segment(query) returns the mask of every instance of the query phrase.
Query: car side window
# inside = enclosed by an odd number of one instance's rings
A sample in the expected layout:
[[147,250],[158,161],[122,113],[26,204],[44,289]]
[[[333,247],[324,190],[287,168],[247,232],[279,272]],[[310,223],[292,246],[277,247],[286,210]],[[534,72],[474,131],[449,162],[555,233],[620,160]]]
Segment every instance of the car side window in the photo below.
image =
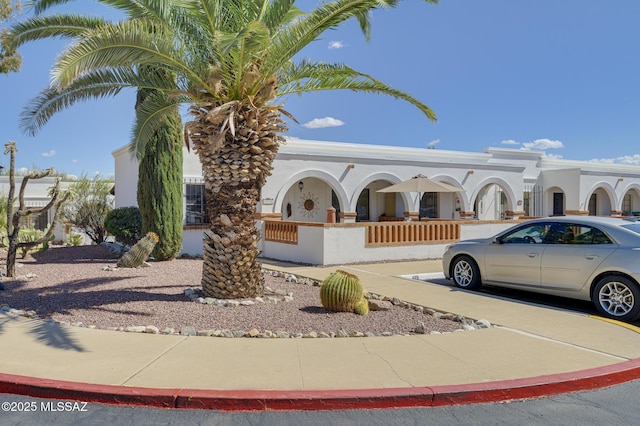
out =
[[538,244],[543,243],[546,235],[550,228],[550,224],[544,223],[537,223],[518,228],[504,235],[500,239],[500,241],[505,244]]
[[600,230],[594,227],[581,225],[576,228],[580,231],[576,236],[573,244],[613,244],[609,237]]
[[545,242],[549,244],[575,244],[576,236],[581,233],[580,229],[581,227],[580,225],[576,225],[569,223],[555,223],[545,237]]

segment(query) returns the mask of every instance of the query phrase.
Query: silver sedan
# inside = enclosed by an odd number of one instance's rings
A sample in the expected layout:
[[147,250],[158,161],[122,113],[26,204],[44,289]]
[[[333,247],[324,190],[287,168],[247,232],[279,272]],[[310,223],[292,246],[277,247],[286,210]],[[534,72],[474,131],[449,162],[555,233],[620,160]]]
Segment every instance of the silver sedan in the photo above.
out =
[[582,300],[591,300],[602,315],[627,322],[640,318],[640,222],[625,219],[585,216],[564,216],[536,219],[521,223],[491,238],[461,241],[448,246],[443,257],[443,269],[445,277],[452,280],[457,287],[472,290],[478,289],[482,284],[523,290]]

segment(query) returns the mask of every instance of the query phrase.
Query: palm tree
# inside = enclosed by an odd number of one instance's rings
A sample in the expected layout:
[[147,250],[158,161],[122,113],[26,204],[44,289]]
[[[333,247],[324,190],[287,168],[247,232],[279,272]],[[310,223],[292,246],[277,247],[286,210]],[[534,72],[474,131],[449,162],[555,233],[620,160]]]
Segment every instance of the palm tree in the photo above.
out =
[[[309,13],[302,13],[295,5],[295,0],[204,0],[148,1],[104,0],[107,4],[136,8],[130,19],[117,23],[104,23],[84,32],[58,59],[53,70],[53,84],[34,99],[23,115],[22,127],[33,133],[40,129],[53,114],[80,100],[113,95],[127,87],[156,89],[138,108],[131,148],[140,156],[153,132],[176,105],[188,105],[191,119],[185,126],[185,142],[196,151],[201,161],[211,229],[205,233],[202,287],[206,295],[219,298],[239,298],[260,296],[263,292],[263,280],[257,247],[259,236],[254,220],[261,189],[272,168],[272,164],[286,128],[282,115],[293,118],[278,102],[289,94],[329,90],[347,90],[385,94],[410,102],[432,120],[436,117],[429,107],[411,96],[345,65],[321,63],[297,58],[302,49],[315,40],[324,32],[351,18],[357,19],[366,36],[369,32],[369,14],[373,9],[396,6],[400,0],[337,0],[323,3]],[[137,68],[152,65],[178,77],[172,81],[157,77],[158,73],[138,75]],[[15,35],[28,34],[28,28],[15,28]]]

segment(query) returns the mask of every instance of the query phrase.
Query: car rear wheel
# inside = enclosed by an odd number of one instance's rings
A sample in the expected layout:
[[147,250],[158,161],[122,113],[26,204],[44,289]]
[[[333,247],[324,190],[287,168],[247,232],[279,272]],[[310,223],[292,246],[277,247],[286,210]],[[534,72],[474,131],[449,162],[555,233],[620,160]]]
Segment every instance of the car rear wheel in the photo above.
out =
[[640,288],[634,281],[622,276],[613,275],[602,278],[595,286],[592,298],[593,302],[600,313],[607,317],[624,321],[633,321],[640,316]]
[[470,256],[460,256],[454,260],[452,271],[453,280],[456,286],[464,289],[473,290],[478,289],[481,285],[480,271],[475,261]]

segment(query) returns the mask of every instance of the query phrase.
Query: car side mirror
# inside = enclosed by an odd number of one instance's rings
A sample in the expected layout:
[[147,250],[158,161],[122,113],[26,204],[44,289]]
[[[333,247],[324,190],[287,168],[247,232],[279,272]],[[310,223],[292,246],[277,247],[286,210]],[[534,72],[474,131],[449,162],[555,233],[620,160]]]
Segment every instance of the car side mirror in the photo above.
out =
[[493,243],[496,244],[504,244],[504,242],[502,238],[501,237],[497,237],[493,239]]

